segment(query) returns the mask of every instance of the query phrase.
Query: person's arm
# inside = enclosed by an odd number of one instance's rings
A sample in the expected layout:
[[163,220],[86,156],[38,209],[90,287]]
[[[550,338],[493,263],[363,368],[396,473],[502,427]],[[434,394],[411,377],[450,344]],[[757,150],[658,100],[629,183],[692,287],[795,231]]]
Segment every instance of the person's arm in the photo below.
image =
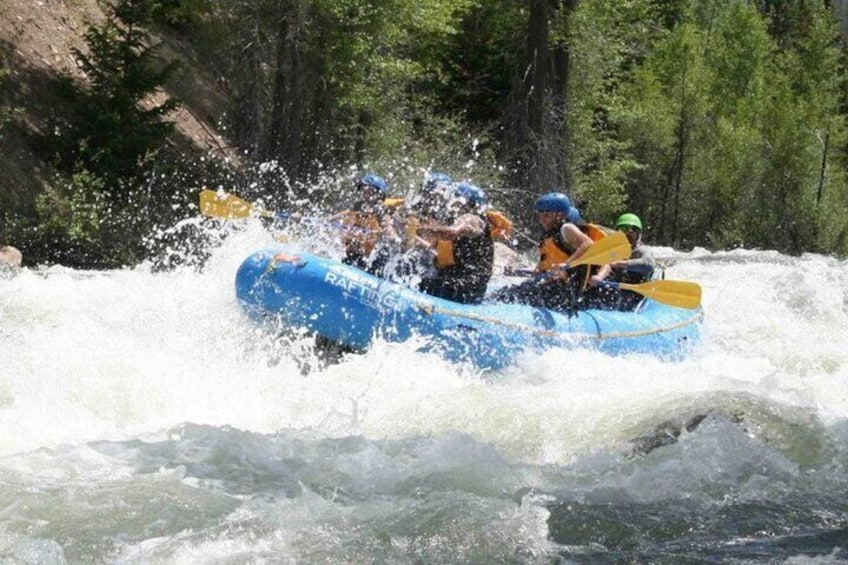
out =
[[651,275],[656,267],[656,260],[653,251],[645,245],[640,245],[633,249],[630,259],[615,262],[610,265],[614,268],[620,269],[636,273],[644,276]]
[[440,239],[454,240],[463,236],[473,235],[483,233],[485,225],[481,217],[471,214],[464,214],[457,219],[452,225],[444,225],[433,223],[423,224],[418,227],[418,234],[426,236],[434,236]]
[[643,245],[640,245],[633,250],[629,259],[612,262],[602,266],[597,273],[590,278],[589,285],[596,286],[609,277],[613,270],[620,271],[628,271],[644,277],[648,277],[652,275],[656,265],[656,261],[652,250]]
[[[342,210],[326,217],[325,220],[327,222],[336,222],[340,223],[345,221],[352,214],[352,210]],[[298,220],[300,217],[298,214]]]
[[[564,240],[575,250],[570,256],[565,265],[581,257],[592,244],[593,242],[591,238],[580,230],[575,224],[569,222],[564,224],[561,228],[560,233]],[[563,265],[555,265],[551,272],[551,279],[568,278],[571,274],[567,271],[556,267]]]
[[601,266],[597,273],[591,276],[589,280],[589,285],[595,287],[593,286],[597,286],[608,277],[612,271],[612,264],[606,264]]
[[574,261],[580,258],[593,243],[592,239],[578,228],[575,224],[568,222],[561,227],[561,234],[563,238],[574,250],[568,261]]
[[382,232],[382,237],[387,241],[396,244],[402,243],[402,239],[395,228],[394,222],[395,218],[390,214],[386,214],[381,222]]

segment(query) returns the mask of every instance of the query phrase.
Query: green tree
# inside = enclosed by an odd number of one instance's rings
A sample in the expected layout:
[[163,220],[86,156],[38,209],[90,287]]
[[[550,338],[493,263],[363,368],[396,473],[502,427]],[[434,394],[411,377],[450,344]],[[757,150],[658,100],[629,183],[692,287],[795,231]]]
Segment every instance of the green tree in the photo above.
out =
[[769,118],[767,108],[774,78],[769,66],[776,50],[774,42],[768,33],[764,21],[754,9],[738,3],[722,5],[695,20],[700,30],[703,69],[701,90],[704,113],[699,124],[688,171],[688,197],[681,211],[686,221],[676,223],[675,231],[680,237],[671,239],[672,243],[693,246],[700,240],[705,244],[718,247],[732,247],[750,242],[753,232],[751,203],[760,189],[765,166],[763,128]]
[[155,56],[155,45],[149,45],[150,35],[144,26],[151,23],[154,5],[150,0],[121,0],[110,7],[107,19],[100,25],[91,27],[85,35],[88,51],[74,51],[88,82],[87,88],[79,94],[76,116],[68,131],[62,135],[66,150],[60,156],[67,170],[80,167],[105,179],[110,185],[120,185],[140,176],[148,163],[163,146],[173,130],[173,125],[164,118],[178,105],[175,100],[163,96],[160,89],[176,69],[176,64],[162,64]]
[[232,33],[228,65],[231,89],[235,103],[232,128],[236,142],[261,161],[275,161],[292,176],[306,178],[325,169],[355,164],[376,163],[399,154],[410,154],[410,141],[431,135],[430,122],[438,123],[430,109],[432,98],[421,86],[437,81],[439,58],[432,52],[446,35],[455,34],[460,15],[470,2],[394,0],[378,5],[363,0],[220,3],[217,10]]
[[774,60],[775,72],[782,78],[780,96],[772,96],[769,112],[773,117],[766,132],[769,146],[775,148],[769,159],[767,186],[773,187],[772,199],[763,199],[763,204],[772,203],[771,216],[779,228],[767,242],[770,247],[793,253],[809,250],[824,252],[846,252],[845,239],[848,228],[844,157],[846,153],[845,117],[841,109],[841,96],[844,78],[838,41],[838,27],[831,11],[826,6],[808,7],[801,30],[792,29],[791,41],[782,42],[787,45]]
[[526,9],[522,8],[525,43],[515,61],[510,92],[501,122],[503,126],[503,145],[499,156],[508,166],[510,182],[520,190],[539,193],[556,188],[570,192],[572,180],[565,165],[570,138],[568,127],[568,116],[571,106],[568,97],[568,86],[571,80],[571,47],[567,34],[568,22],[577,8],[578,0],[553,1],[549,0],[533,0]]
[[85,37],[88,49],[74,51],[87,81],[81,88],[67,79],[66,90],[73,105],[73,118],[58,123],[48,142],[54,151],[58,174],[35,203],[36,222],[22,225],[32,241],[32,255],[60,257],[69,264],[106,267],[133,263],[144,255],[143,240],[155,219],[167,217],[151,215],[152,209],[167,209],[175,190],[175,185],[153,182],[155,169],[161,177],[171,169],[162,156],[174,126],[165,118],[177,105],[176,101],[167,97],[161,87],[177,67],[159,60],[147,29],[159,4],[153,0],[121,0],[110,5],[104,22],[87,30]]
[[844,117],[839,110],[841,71],[833,17],[825,7],[807,13],[803,30],[794,29],[791,41],[771,36],[775,28],[754,7],[740,3],[716,1],[692,6],[629,76],[632,80],[624,90],[620,114],[615,117],[623,142],[627,143],[640,166],[630,174],[629,205],[646,216],[655,241],[678,246],[705,245],[714,247],[761,246],[795,253],[808,248],[828,252],[844,249],[845,223],[837,214],[846,210],[844,169],[838,159],[845,154]]
[[662,29],[662,17],[671,17],[658,11],[653,2],[642,0],[599,0],[581,3],[562,32],[571,42],[572,65],[568,88],[570,104],[568,114],[567,177],[571,179],[571,194],[580,205],[585,217],[603,223],[611,223],[625,206],[627,179],[637,166],[631,140],[621,132],[620,114],[631,111],[631,101],[627,89],[632,74],[651,49]]

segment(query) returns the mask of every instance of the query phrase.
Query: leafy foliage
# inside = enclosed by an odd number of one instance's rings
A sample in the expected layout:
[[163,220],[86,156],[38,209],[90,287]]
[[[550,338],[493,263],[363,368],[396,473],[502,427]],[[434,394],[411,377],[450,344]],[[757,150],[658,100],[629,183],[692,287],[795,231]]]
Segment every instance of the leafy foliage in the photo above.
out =
[[90,28],[85,36],[90,53],[78,50],[74,52],[90,84],[88,90],[81,93],[77,118],[64,137],[76,148],[60,156],[73,164],[80,163],[88,170],[110,181],[117,181],[138,176],[145,168],[145,163],[153,159],[172,131],[172,124],[164,120],[165,116],[176,107],[177,102],[170,98],[160,102],[155,101],[158,90],[177,68],[173,63],[160,68],[154,56],[154,48],[147,45],[149,37],[143,26],[151,21],[153,4],[146,0],[122,0],[114,6],[113,11],[102,25]]
[[[526,3],[516,0],[207,0],[119,0],[104,23],[86,33],[87,50],[76,52],[90,88],[72,91],[79,108],[73,120],[58,123],[56,162],[66,178],[48,188],[38,207],[44,230],[73,242],[89,242],[110,260],[139,255],[138,242],[150,221],[122,236],[112,225],[154,205],[165,211],[175,192],[151,181],[159,171],[180,179],[182,166],[168,155],[167,143],[173,132],[166,118],[177,103],[164,93],[175,66],[161,62],[149,32],[154,27],[180,30],[187,41],[208,41],[208,68],[218,74],[230,104],[222,125],[244,160],[233,186],[270,199],[339,198],[350,177],[367,168],[383,174],[398,193],[416,189],[426,169],[444,170],[457,178],[471,177],[496,196],[496,203],[526,227],[535,227],[530,205],[540,193],[555,189],[568,191],[587,219],[609,224],[625,209],[642,215],[650,242],[683,247],[768,247],[787,252],[848,253],[848,173],[844,54],[833,12],[826,2],[601,0]],[[122,252],[107,241],[106,232],[128,240]],[[339,181],[315,191],[315,180],[329,175]]]
[[159,62],[145,26],[150,24],[160,3],[150,0],[120,0],[111,7],[107,18],[101,25],[90,27],[84,36],[89,50],[74,50],[75,55],[89,83],[83,89],[68,81],[65,90],[74,102],[75,113],[71,121],[58,123],[49,142],[54,148],[58,170],[68,176],[48,186],[36,203],[35,210],[39,220],[39,239],[60,253],[61,248],[84,264],[115,265],[138,260],[139,255],[133,250],[139,243],[138,231],[128,228],[137,212],[133,197],[154,166],[161,166],[163,149],[174,128],[165,118],[177,105],[176,101],[163,95],[161,89],[177,66]]
[[[753,8],[740,3],[712,2],[710,10],[692,10],[660,40],[631,78],[619,116],[622,136],[632,139],[633,154],[641,166],[630,176],[630,206],[648,217],[654,239],[673,245],[746,246],[771,247],[793,253],[811,249],[846,252],[836,241],[843,229],[829,230],[829,245],[822,245],[821,227],[834,225],[835,217],[822,221],[821,197],[831,181],[844,182],[843,175],[831,176],[839,154],[845,151],[843,118],[840,114],[839,52],[833,18],[824,9],[811,13],[805,34],[792,40],[787,48],[769,33],[768,22]],[[848,202],[838,190],[828,195],[840,199],[835,208],[844,210]]]

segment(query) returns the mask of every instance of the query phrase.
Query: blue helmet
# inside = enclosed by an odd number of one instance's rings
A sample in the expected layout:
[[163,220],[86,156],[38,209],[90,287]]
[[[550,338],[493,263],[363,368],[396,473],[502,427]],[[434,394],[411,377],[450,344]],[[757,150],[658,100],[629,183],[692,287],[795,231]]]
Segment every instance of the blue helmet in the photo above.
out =
[[461,198],[476,208],[480,208],[484,206],[488,203],[488,198],[482,189],[470,183],[464,181],[457,184],[454,194],[456,197]]
[[368,173],[360,179],[357,183],[358,188],[365,186],[371,187],[377,190],[381,193],[384,194],[388,192],[388,186],[385,180],[381,177],[372,173]]
[[579,224],[583,222],[583,220],[578,208],[572,206],[567,214],[567,221],[574,224]]
[[570,200],[564,193],[556,192],[550,192],[552,193],[547,193],[536,200],[535,207],[535,212],[559,212],[567,215],[572,208]]
[[452,183],[452,178],[448,175],[444,173],[438,172],[431,172],[427,177],[425,181],[424,187],[429,190],[435,189],[441,185],[448,185]]

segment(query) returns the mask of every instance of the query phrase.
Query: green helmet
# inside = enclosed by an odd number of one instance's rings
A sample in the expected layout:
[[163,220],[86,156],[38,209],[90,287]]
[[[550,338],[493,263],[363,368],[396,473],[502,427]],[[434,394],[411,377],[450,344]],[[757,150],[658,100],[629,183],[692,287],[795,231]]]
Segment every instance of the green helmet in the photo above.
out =
[[632,213],[626,213],[621,215],[618,219],[616,223],[616,227],[620,229],[620,228],[628,226],[637,228],[641,232],[643,228],[640,218],[636,215]]

